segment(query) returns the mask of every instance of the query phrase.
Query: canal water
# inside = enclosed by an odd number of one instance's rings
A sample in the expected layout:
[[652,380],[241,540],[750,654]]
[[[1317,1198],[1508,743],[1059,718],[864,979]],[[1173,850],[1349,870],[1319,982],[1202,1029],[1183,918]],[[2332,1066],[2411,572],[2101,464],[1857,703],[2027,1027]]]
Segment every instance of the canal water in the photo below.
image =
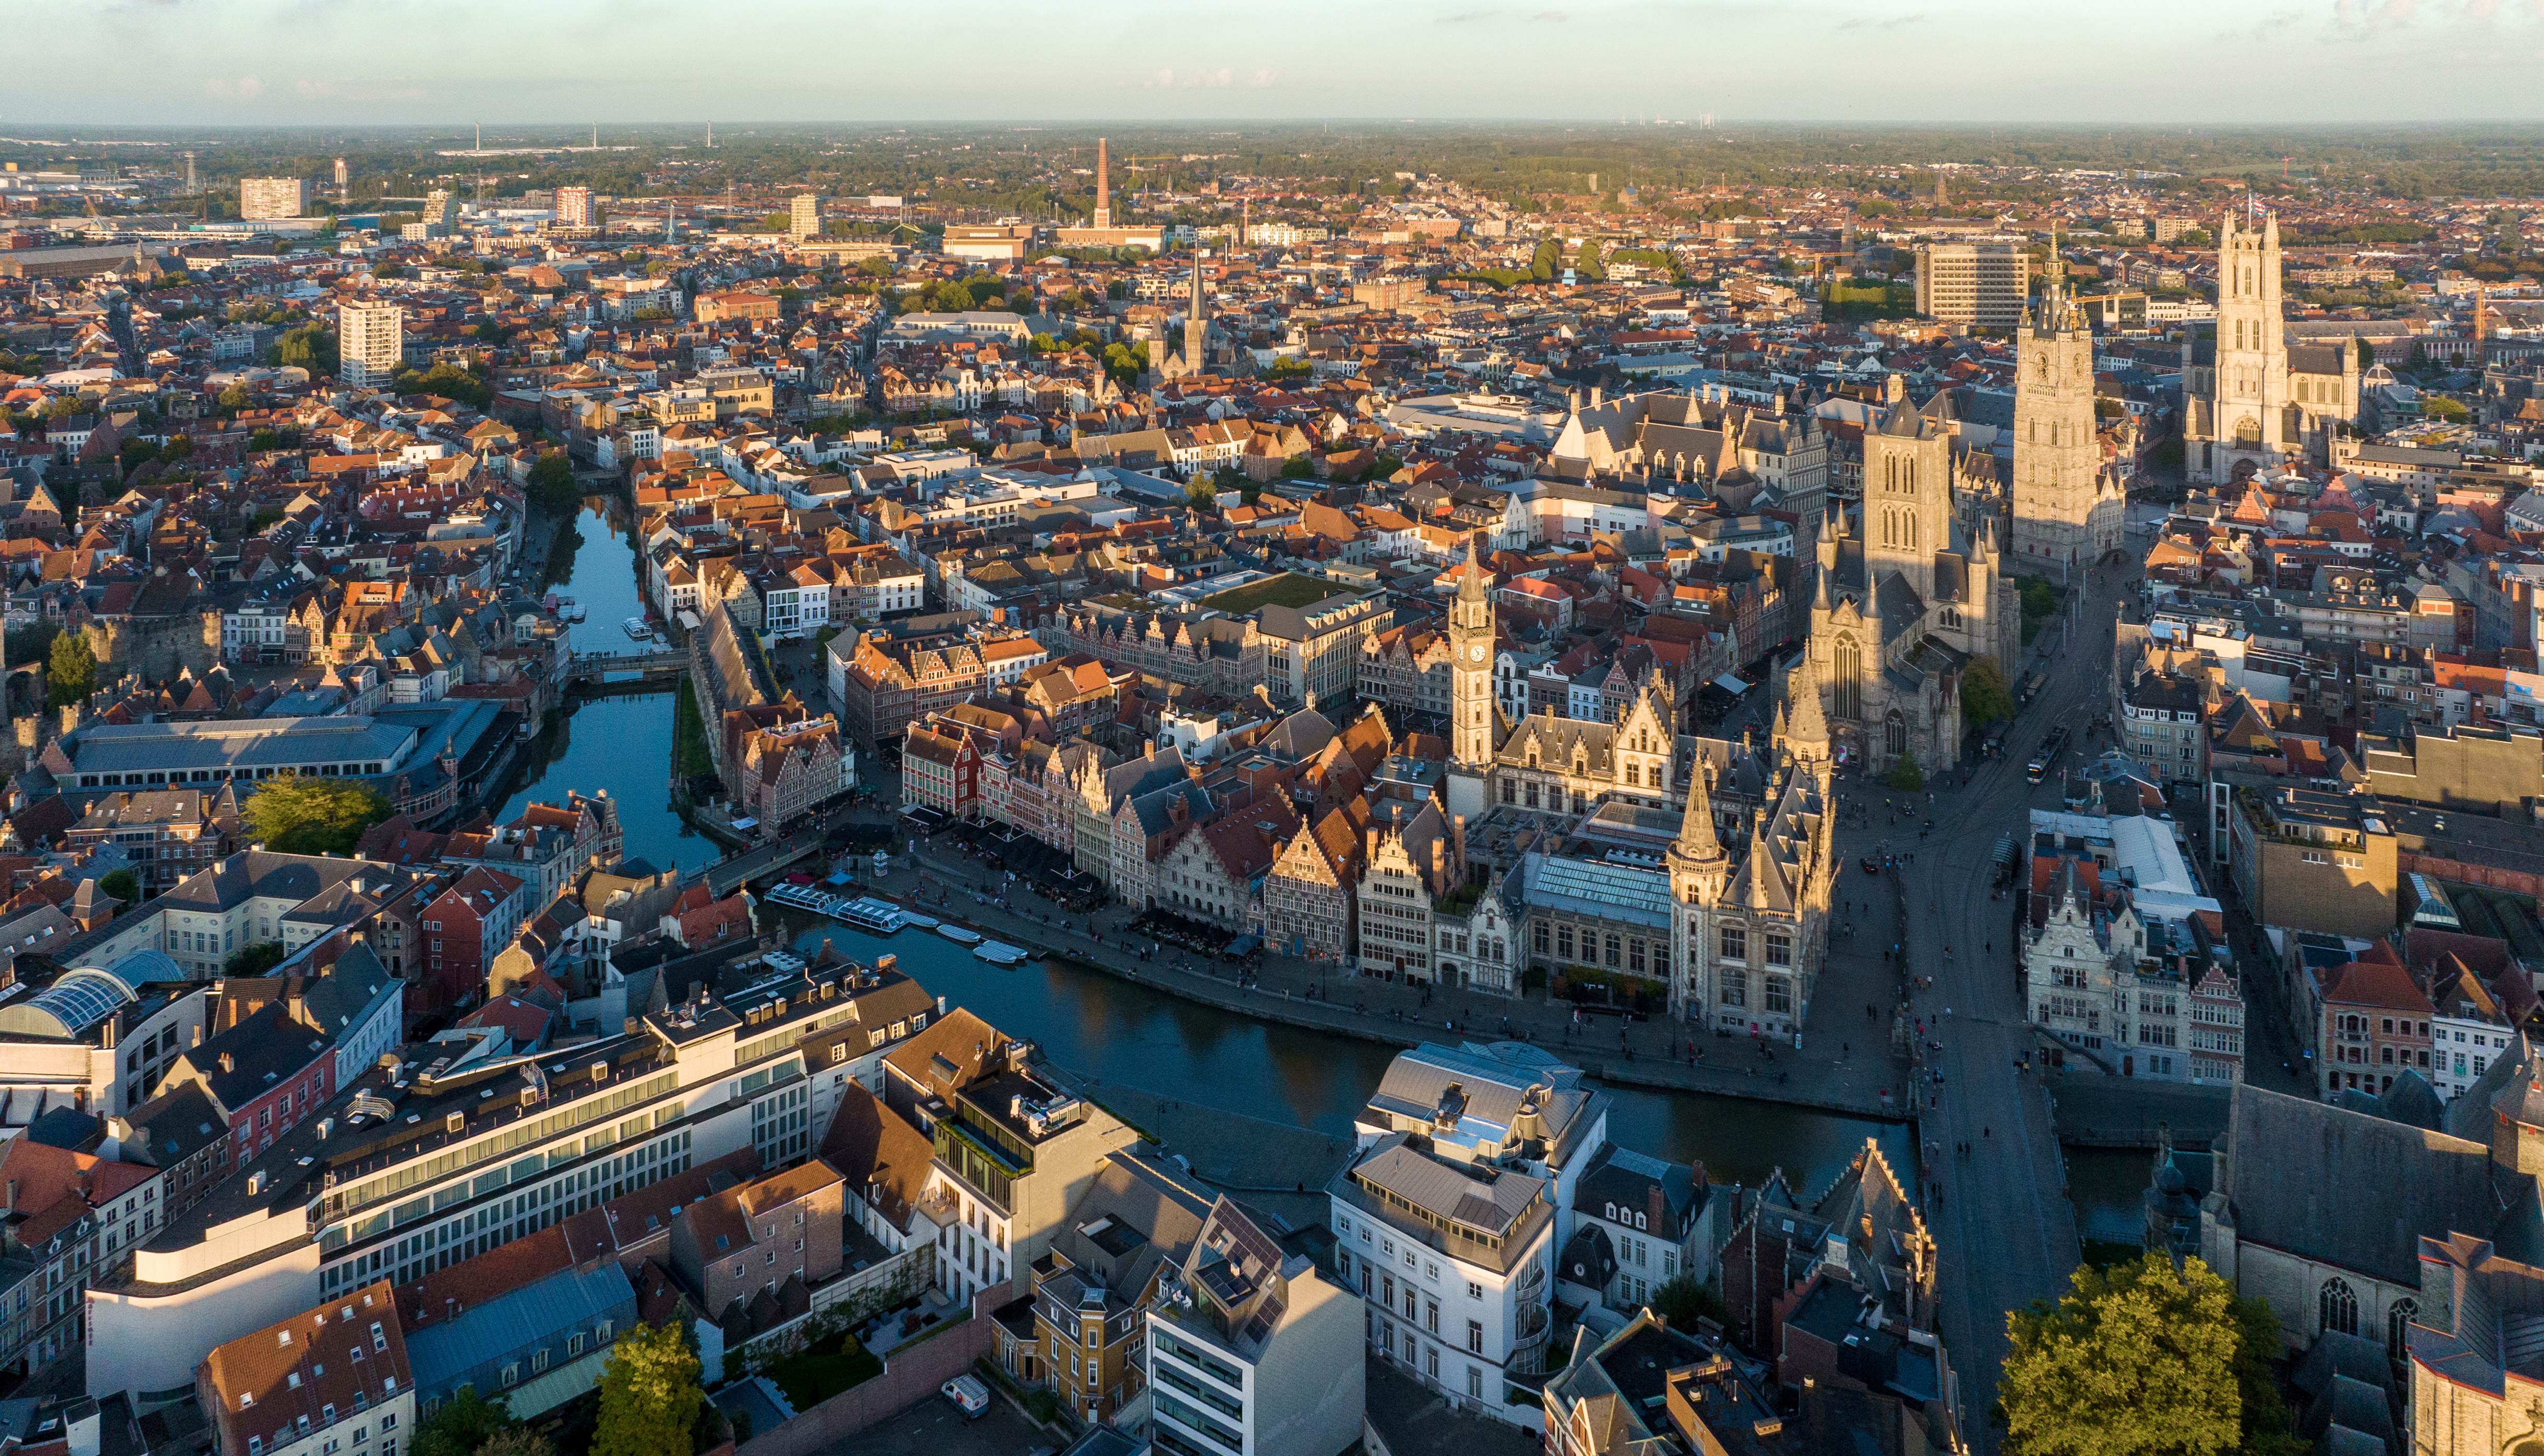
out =
[[[1394,1050],[1377,1043],[1275,1025],[1185,1001],[1075,966],[1035,962],[1000,970],[927,930],[911,930],[882,938],[802,914],[762,907],[763,924],[773,914],[800,949],[829,939],[841,953],[864,962],[892,953],[906,975],[1012,1035],[1036,1041],[1048,1059],[1071,1072],[1232,1112],[1349,1137],[1354,1117],[1375,1090]],[[1610,1086],[1610,1138],[1621,1146],[1704,1166],[1712,1181],[1754,1184],[1780,1167],[1800,1194],[1810,1196],[1843,1171],[1868,1137],[1878,1138],[1895,1171],[1913,1177],[1905,1126],[1719,1096]]]
[[[506,823],[533,798],[556,802],[570,789],[590,794],[604,789],[616,800],[628,856],[643,858],[659,869],[704,865],[722,852],[715,843],[696,834],[671,809],[669,783],[676,692],[622,690],[572,696],[563,721],[537,741],[513,792],[495,816]],[[549,561],[548,588],[584,607],[587,619],[568,628],[574,652],[624,655],[653,649],[626,636],[622,623],[645,610],[638,584],[629,506],[615,497],[591,496],[574,524],[574,537],[559,541]]]
[[[932,933],[912,930],[884,939],[773,907],[763,907],[801,947],[828,936],[846,955],[869,962],[886,953],[929,991],[1039,1046],[1052,1061],[1073,1073],[1239,1113],[1346,1136],[1393,1053],[1380,1044],[1262,1023],[1074,967],[1031,963],[1001,971]],[[1714,1182],[1754,1184],[1779,1168],[1805,1198],[1841,1173],[1868,1137],[1878,1138],[1895,1171],[1913,1177],[1909,1133],[1899,1125],[1720,1096],[1611,1087],[1610,1134],[1619,1145],[1704,1166]],[[628,853],[661,868],[701,866],[720,852],[670,810],[668,781],[676,694],[653,691],[577,695],[562,723],[543,737],[498,820],[510,819],[528,801],[605,789],[617,800]],[[583,605],[587,618],[570,629],[578,653],[642,651],[624,635],[622,620],[643,611],[625,502],[593,496],[551,562],[551,588]]]

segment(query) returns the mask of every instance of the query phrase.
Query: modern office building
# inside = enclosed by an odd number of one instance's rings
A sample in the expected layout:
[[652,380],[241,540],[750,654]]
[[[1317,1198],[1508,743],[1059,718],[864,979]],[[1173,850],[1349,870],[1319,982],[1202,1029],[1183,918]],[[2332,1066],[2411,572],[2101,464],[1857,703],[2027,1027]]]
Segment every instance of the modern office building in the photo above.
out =
[[403,308],[393,303],[374,301],[348,301],[339,307],[340,367],[345,382],[358,386],[384,384],[398,372],[403,355]]
[[312,202],[312,185],[304,178],[246,178],[240,182],[240,216],[244,219],[277,218],[295,218],[307,215]]
[[1928,244],[1917,249],[1916,311],[1943,322],[1989,327],[2012,328],[2022,321],[2028,290],[2030,257],[2019,246],[2011,242]]
[[501,1058],[442,1073],[384,1056],[324,1108],[140,1244],[131,1271],[91,1292],[88,1387],[94,1393],[174,1388],[215,1344],[385,1279],[400,1286],[685,1169],[749,1147],[768,1169],[792,1166],[811,1154],[811,1086],[805,1060],[813,1037],[839,1028],[888,1039],[920,1031],[918,1014],[889,1027],[860,1025],[861,976],[775,955],[707,973],[742,988],[717,999],[701,989],[623,1024],[630,1028],[563,1051]]
[[792,198],[790,217],[790,235],[797,238],[819,236],[823,229],[821,210],[822,197],[811,193],[801,193]]

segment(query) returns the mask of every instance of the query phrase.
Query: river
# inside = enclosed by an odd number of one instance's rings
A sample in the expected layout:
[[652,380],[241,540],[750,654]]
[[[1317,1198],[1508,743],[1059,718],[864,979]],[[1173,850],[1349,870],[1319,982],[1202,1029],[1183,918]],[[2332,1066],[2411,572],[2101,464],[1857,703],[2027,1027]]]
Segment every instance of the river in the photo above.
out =
[[[933,933],[910,930],[885,940],[768,907],[799,946],[830,936],[843,953],[865,961],[890,952],[923,986],[1013,1035],[1036,1041],[1051,1061],[1072,1072],[1227,1110],[1346,1136],[1393,1053],[1380,1044],[1263,1023],[1078,968],[1036,964],[1000,971]],[[1779,1168],[1804,1198],[1826,1186],[1869,1137],[1878,1137],[1896,1172],[1913,1177],[1907,1127],[1730,1097],[1611,1087],[1610,1136],[1622,1146],[1704,1166],[1713,1181],[1754,1184]],[[617,802],[628,854],[660,867],[703,865],[720,851],[686,827],[668,805],[673,692],[579,694],[562,723],[542,739],[498,820],[509,819],[531,799],[606,789]],[[624,502],[593,496],[577,524],[579,540],[552,556],[553,588],[584,606],[588,618],[571,629],[577,652],[631,650],[620,622],[642,611]]]

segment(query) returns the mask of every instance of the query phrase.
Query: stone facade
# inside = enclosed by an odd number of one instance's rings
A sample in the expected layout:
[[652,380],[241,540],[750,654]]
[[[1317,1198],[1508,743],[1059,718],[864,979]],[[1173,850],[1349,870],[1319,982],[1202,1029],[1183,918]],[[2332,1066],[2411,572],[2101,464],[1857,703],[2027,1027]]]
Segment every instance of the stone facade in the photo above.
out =
[[1986,656],[2005,668],[2019,652],[2020,605],[2016,586],[2001,568],[1992,514],[1958,512],[1953,497],[1952,424],[1946,395],[1912,409],[1894,377],[1887,407],[1866,431],[1861,537],[1832,534],[1821,539],[1807,655],[1838,753],[1881,772],[1907,757],[1926,767],[1950,764],[1960,752],[1959,681],[1971,658]]
[[2018,376],[2014,426],[2012,507],[2012,552],[2019,569],[2044,573],[2063,581],[2120,546],[2126,502],[2116,472],[2105,466],[2096,416],[2093,342],[2090,328],[2067,290],[2053,278],[2035,312],[2029,310],[2017,334]]

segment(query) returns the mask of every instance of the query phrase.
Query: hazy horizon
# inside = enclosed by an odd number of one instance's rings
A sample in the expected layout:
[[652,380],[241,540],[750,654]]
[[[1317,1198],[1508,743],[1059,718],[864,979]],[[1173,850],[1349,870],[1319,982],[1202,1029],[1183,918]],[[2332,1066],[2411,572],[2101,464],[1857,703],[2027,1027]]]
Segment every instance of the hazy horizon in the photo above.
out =
[[585,125],[1027,125],[1373,122],[1588,124],[1715,117],[1722,125],[2267,127],[2511,123],[2544,121],[2544,91],[2531,78],[2544,49],[2544,3],[2469,0],[2314,0],[2296,5],[2151,0],[2113,25],[2110,12],[1970,0],[1905,6],[1739,0],[1423,0],[1388,8],[1306,0],[1281,9],[1110,0],[1054,25],[1047,9],[997,0],[960,10],[840,8],[780,0],[733,17],[646,0],[555,0],[532,11],[541,44],[520,42],[521,8],[475,0],[23,0],[12,18],[57,52],[111,63],[24,67],[0,107],[0,133],[36,127]]

